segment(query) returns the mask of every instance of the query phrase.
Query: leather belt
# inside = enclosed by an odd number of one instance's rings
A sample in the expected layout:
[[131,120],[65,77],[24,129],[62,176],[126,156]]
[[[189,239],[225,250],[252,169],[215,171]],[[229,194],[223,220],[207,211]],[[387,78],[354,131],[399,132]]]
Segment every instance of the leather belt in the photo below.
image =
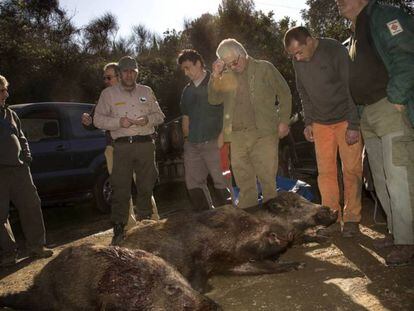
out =
[[130,136],[120,137],[116,139],[115,138],[115,142],[133,143],[136,142],[142,143],[143,142],[152,142],[153,138],[152,139],[152,135],[137,135],[133,136]]

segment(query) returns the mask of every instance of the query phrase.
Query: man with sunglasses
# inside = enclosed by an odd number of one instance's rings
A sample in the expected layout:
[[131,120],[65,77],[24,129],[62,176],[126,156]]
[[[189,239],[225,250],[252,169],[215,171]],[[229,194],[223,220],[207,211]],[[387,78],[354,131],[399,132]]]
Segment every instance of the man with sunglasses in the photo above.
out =
[[[103,80],[105,87],[109,87],[117,85],[119,81],[119,72],[117,63],[112,62],[105,65],[103,71],[104,71],[103,76]],[[112,139],[108,130],[107,132],[106,130],[107,144],[105,151],[105,156],[109,173],[112,169],[113,157],[113,152]],[[89,113],[83,113],[81,117],[81,121],[84,127],[91,130],[97,129],[93,124],[94,109]]]
[[[362,143],[360,137],[358,112],[349,90],[349,58],[346,48],[338,41],[325,38],[314,38],[304,26],[290,28],[286,33],[284,39],[284,45],[287,52],[292,58],[296,76],[297,89],[301,98],[305,119],[305,127],[304,134],[307,141],[314,142],[318,168],[318,184],[322,199],[322,204],[338,211],[340,216],[337,221],[344,221],[342,237],[352,237],[359,232],[359,223],[361,216],[362,166]],[[338,149],[341,157],[344,188],[344,206],[343,217],[341,212],[337,168],[337,157]],[[332,228],[340,229],[339,223]]]
[[41,208],[41,202],[39,197],[30,172],[31,155],[28,143],[23,133],[20,120],[15,112],[5,106],[8,95],[8,82],[5,77],[0,75],[0,255],[0,267],[16,264],[17,251],[15,239],[8,220],[10,203],[11,201],[18,211],[20,220],[30,257],[39,258],[45,258],[53,255],[53,251],[44,247],[45,243],[45,230]]
[[[240,190],[238,206],[243,208],[258,205],[257,179],[260,183],[264,202],[276,197],[276,176],[278,165],[278,147],[279,139],[285,137],[289,132],[289,123],[292,97],[289,87],[281,74],[269,61],[257,60],[248,55],[243,45],[234,39],[225,39],[219,45],[216,52],[218,59],[214,62],[208,90],[209,103],[215,105],[224,104],[224,115],[223,128],[225,141],[231,142],[231,163],[236,183]],[[277,100],[279,104],[277,108],[276,104]]]
[[131,180],[135,172],[137,193],[136,199],[137,213],[141,220],[151,218],[152,207],[151,200],[158,173],[155,163],[155,146],[153,138],[155,127],[163,122],[165,117],[159,106],[156,98],[150,87],[136,83],[138,72],[138,67],[135,59],[129,56],[121,57],[118,63],[120,75],[120,84],[106,88],[102,92],[95,110],[94,125],[102,129],[109,130],[114,141],[114,157],[111,181],[114,190],[112,199],[111,218],[113,225],[114,235],[112,241],[112,245],[117,245],[125,238],[125,229],[128,219],[129,202],[131,195]]

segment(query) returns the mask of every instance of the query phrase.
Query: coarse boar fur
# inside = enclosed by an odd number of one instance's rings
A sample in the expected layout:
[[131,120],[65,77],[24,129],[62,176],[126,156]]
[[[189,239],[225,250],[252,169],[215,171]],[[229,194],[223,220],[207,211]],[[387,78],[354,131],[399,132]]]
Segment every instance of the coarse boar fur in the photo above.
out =
[[64,250],[44,267],[34,279],[34,283],[27,291],[0,297],[0,305],[25,310],[149,310],[153,311],[170,310],[196,310],[205,311],[221,309],[216,303],[193,289],[178,271],[162,259],[150,253],[140,250],[130,250],[118,247],[109,247],[85,245],[70,247]]
[[121,246],[133,249],[143,249],[163,258],[179,270],[195,289],[203,291],[207,283],[207,279],[210,275],[227,273],[246,274],[278,273],[293,270],[303,266],[299,263],[280,263],[275,261],[281,253],[283,253],[290,244],[293,238],[290,227],[274,219],[270,222],[259,218],[242,210],[231,207],[223,207],[198,213],[188,211],[176,214],[161,222],[134,228],[127,233],[125,240],[121,242]]
[[294,229],[295,239],[295,243],[308,242],[324,242],[328,238],[315,234],[309,235],[306,233],[308,229],[320,226],[328,227],[336,222],[338,217],[338,212],[333,210],[328,207],[318,204],[313,203],[293,192],[279,192],[277,197],[268,201],[260,207],[258,206],[246,209],[246,211],[255,215],[260,218],[269,222],[284,223],[289,225]]

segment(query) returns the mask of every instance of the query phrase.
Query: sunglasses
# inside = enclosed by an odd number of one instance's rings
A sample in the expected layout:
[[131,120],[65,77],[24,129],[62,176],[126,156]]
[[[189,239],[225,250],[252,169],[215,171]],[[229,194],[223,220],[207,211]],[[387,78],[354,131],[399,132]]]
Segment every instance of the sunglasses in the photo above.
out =
[[105,81],[106,80],[110,81],[115,78],[117,77],[115,76],[103,76],[103,80]]

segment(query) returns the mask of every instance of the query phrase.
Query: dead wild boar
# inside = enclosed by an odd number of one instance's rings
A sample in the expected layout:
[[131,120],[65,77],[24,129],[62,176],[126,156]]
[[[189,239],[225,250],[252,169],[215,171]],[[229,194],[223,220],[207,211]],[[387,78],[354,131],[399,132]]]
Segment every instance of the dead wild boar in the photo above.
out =
[[281,222],[268,222],[242,210],[231,207],[222,207],[216,209],[196,213],[188,211],[173,215],[163,222],[134,228],[128,232],[125,239],[120,245],[132,249],[143,249],[163,258],[177,268],[189,281],[193,288],[204,291],[209,275],[231,273],[248,275],[271,273],[277,273],[294,270],[303,266],[299,263],[280,263],[275,261],[289,246],[293,238],[290,228]]
[[150,253],[140,250],[130,250],[118,247],[109,247],[85,245],[65,249],[55,258],[47,264],[35,278],[32,287],[25,292],[0,297],[0,305],[14,308],[32,310],[149,310],[153,311],[174,310],[196,310],[205,311],[222,310],[215,302],[194,290],[177,270],[162,259]]
[[295,243],[316,241],[314,242],[323,242],[327,239],[325,236],[315,235],[308,235],[305,233],[307,229],[319,226],[329,226],[335,223],[338,216],[338,212],[333,210],[328,207],[318,204],[313,203],[293,192],[279,192],[277,197],[268,201],[261,207],[256,206],[246,209],[246,211],[270,222],[274,221],[289,224],[294,228],[295,234]]

